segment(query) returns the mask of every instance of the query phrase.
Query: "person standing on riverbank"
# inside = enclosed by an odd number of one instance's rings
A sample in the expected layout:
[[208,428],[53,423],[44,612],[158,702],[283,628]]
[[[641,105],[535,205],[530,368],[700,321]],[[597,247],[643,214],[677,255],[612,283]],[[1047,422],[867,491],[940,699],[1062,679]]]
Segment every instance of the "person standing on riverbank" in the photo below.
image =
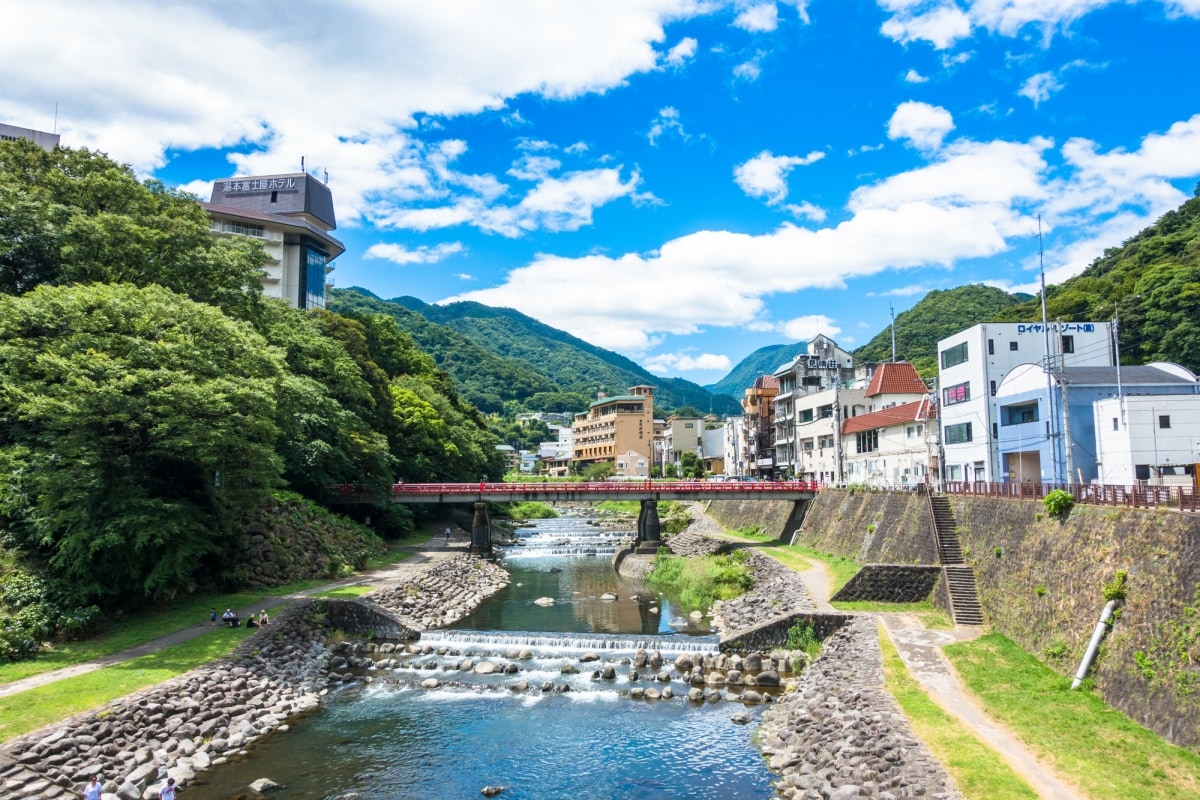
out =
[[176,800],[176,793],[175,778],[169,778],[164,786],[160,789],[159,796],[159,800]]
[[451,527],[446,527],[444,532],[445,540],[448,544],[451,536]]
[[82,794],[83,800],[101,800],[102,786],[99,775],[93,775],[91,779],[84,789]]

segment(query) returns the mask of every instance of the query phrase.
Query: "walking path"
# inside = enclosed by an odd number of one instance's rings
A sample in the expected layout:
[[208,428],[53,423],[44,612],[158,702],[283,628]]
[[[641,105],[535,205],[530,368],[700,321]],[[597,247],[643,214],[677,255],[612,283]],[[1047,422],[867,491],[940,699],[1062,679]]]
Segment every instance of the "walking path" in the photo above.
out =
[[[955,671],[940,649],[947,644],[976,638],[982,633],[979,628],[959,626],[952,630],[928,630],[915,615],[902,613],[878,613],[905,666],[934,702],[969,728],[989,747],[998,753],[1042,800],[1084,800],[1084,796],[1059,778],[1051,769],[1040,763],[1014,735],[989,717],[962,686]],[[829,602],[833,577],[821,561],[810,560],[811,568],[798,572],[820,611],[834,611]],[[707,516],[699,504],[693,504],[694,522],[687,530],[745,544],[747,540],[726,535],[719,523]]]
[[[377,587],[403,582],[427,566],[466,551],[469,545],[469,535],[456,529],[448,543],[440,533],[434,535],[428,543],[399,548],[412,553],[405,560],[384,567],[327,584],[285,595],[266,597],[251,606],[236,610],[240,617],[246,619],[264,609],[269,610],[301,598],[343,587],[366,585]],[[150,654],[205,634],[213,629],[208,619],[202,622],[123,651],[0,685],[0,698],[90,672]]]

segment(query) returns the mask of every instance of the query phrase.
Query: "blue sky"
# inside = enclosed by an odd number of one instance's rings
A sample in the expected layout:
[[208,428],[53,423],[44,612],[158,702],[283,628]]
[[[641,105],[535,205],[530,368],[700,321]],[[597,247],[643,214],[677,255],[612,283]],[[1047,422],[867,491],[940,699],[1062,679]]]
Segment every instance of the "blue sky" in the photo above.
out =
[[936,0],[700,2],[696,0],[463,0],[271,4],[9,0],[0,7],[0,121],[46,130],[56,123],[66,145],[100,148],[146,175],[206,196],[213,179],[298,171],[301,155],[316,174],[328,172],[347,253],[337,260],[336,284],[436,302],[462,298],[511,307],[641,362],[656,373],[711,384],[756,347],[829,334],[849,349],[862,344],[929,291],[980,281],[1024,292],[1036,289],[1038,214],[1042,219],[1048,280],[1062,281],[1191,195],[1200,177],[1200,84],[1193,76],[1200,33],[1200,0]]

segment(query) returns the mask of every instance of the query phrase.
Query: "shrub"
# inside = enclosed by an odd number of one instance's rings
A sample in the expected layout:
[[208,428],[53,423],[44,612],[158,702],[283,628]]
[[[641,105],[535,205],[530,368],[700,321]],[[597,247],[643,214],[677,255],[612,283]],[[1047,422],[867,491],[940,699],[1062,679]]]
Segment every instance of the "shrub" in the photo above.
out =
[[803,651],[813,659],[820,653],[821,643],[815,632],[815,627],[810,623],[797,622],[787,631],[786,649],[794,651]]
[[1067,519],[1074,504],[1074,498],[1068,491],[1057,489],[1048,493],[1043,500],[1043,504],[1047,512],[1051,517],[1062,520]]
[[1123,601],[1126,597],[1126,589],[1127,571],[1123,569],[1118,569],[1111,580],[1104,585],[1103,590],[1103,596],[1106,601],[1119,600]]

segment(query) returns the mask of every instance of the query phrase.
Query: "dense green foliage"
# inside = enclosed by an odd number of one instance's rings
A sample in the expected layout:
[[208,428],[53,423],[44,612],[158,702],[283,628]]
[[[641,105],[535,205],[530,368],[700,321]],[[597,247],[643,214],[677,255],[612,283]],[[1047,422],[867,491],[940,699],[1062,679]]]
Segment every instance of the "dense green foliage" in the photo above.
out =
[[466,302],[437,307],[408,296],[385,302],[363,289],[335,290],[330,296],[330,309],[345,314],[369,313],[389,315],[454,378],[467,399],[483,411],[500,412],[510,400],[526,410],[581,412],[601,389],[611,396],[625,393],[630,386],[645,384],[656,386],[656,405],[668,410],[690,405],[719,414],[737,412],[738,406],[732,398],[713,395],[696,384],[681,379],[656,377],[629,359],[579,339],[511,309]]
[[655,556],[654,563],[647,579],[650,583],[678,593],[681,602],[687,610],[701,610],[710,608],[715,600],[727,600],[742,595],[753,586],[753,579],[746,563],[747,555],[745,551],[738,550],[726,555],[718,555],[690,558],[673,556],[667,548],[660,548]]
[[807,341],[789,344],[771,345],[756,350],[744,358],[720,381],[706,387],[711,393],[728,395],[740,401],[746,389],[752,387],[756,379],[763,375],[772,375],[777,368],[789,363],[797,356],[807,353]]
[[1059,519],[1067,519],[1074,504],[1074,498],[1069,492],[1059,489],[1055,489],[1047,494],[1043,499],[1043,504],[1049,516]]
[[[995,320],[1003,311],[1016,305],[1021,299],[997,288],[976,284],[948,290],[931,291],[910,309],[897,315],[895,324],[896,336],[896,358],[913,364],[924,379],[937,375],[937,344],[939,340],[976,324]],[[892,360],[890,325],[854,352],[858,361],[877,362],[888,362]]]
[[[89,624],[92,603],[107,611],[166,601],[238,575],[241,525],[285,486],[320,504],[337,498],[332,485],[350,482],[381,495],[393,481],[499,479],[504,464],[482,414],[459,396],[450,377],[390,317],[295,310],[260,295],[264,250],[248,237],[212,238],[207,216],[194,199],[138,182],[130,170],[88,150],[42,150],[23,141],[0,143],[0,531],[4,649],[18,656],[50,632],[62,634]],[[353,509],[388,533],[411,525],[411,514],[385,502]]]
[[[1118,318],[1122,364],[1139,364],[1155,361],[1174,361],[1193,371],[1200,371],[1200,330],[1195,321],[1200,318],[1200,197],[1194,197],[1121,245],[1108,250],[1081,274],[1047,290],[1047,313],[1049,318],[1079,321]],[[1040,320],[1040,303],[1035,299],[1010,308],[997,319],[1015,321]]]

